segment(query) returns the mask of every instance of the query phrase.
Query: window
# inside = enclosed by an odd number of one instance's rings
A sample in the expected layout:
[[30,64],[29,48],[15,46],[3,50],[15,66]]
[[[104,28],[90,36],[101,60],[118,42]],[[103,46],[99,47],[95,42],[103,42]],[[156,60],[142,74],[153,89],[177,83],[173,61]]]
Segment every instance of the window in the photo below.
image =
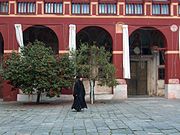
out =
[[169,7],[170,9],[169,1],[167,0],[162,0],[156,1],[158,0],[153,0],[152,7],[152,14],[155,15],[169,15],[170,14],[170,10]]
[[0,13],[7,14],[8,14],[9,7],[9,3],[7,2],[0,2]]
[[164,80],[165,78],[165,53],[162,47],[162,50],[159,51],[159,59],[158,72],[158,79],[160,80]]
[[142,15],[143,13],[143,4],[141,3],[126,3],[126,15]]
[[117,8],[116,4],[112,3],[100,3],[99,6],[99,14],[116,14],[117,10],[116,12]]
[[90,12],[90,4],[88,3],[72,3],[72,14],[89,14]]
[[143,0],[126,0],[126,10],[125,11],[126,15],[143,15],[144,11],[143,10],[143,3],[144,5]]
[[63,12],[63,3],[59,2],[61,3],[55,2],[45,2],[45,12],[44,10],[45,14],[62,14]]
[[165,67],[159,66],[158,69],[158,80],[164,80],[165,78]]
[[178,13],[180,16],[180,4],[179,2],[178,9]]
[[17,5],[17,13],[22,14],[35,14],[36,8],[36,3],[34,2],[18,2]]
[[155,15],[169,15],[169,5],[167,4],[153,4],[152,6],[153,10],[152,8],[152,14]]

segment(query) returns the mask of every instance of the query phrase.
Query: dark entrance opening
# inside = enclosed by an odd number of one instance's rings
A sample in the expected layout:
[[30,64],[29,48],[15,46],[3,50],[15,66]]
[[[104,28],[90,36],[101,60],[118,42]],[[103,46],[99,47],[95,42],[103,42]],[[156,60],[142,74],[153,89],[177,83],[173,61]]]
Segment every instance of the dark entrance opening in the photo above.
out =
[[[88,26],[90,27],[86,27],[80,30],[76,35],[76,38],[77,50],[81,44],[82,43],[88,43],[90,45],[95,45],[99,47],[104,46],[107,52],[108,50],[112,55],[112,50],[113,42],[112,38],[109,32],[104,29],[100,27],[94,26]],[[112,88],[108,87],[99,88],[97,85],[94,87],[96,87],[95,90],[96,88],[95,94],[103,93],[104,94],[112,94]],[[89,84],[87,80],[86,82],[83,83],[85,83],[85,87],[89,87]],[[112,58],[111,56],[110,62],[112,62]],[[97,84],[99,83],[95,83]]]
[[111,35],[104,29],[100,27],[94,26],[89,26],[91,27],[87,27],[81,30],[77,33],[76,44],[77,42],[77,48],[78,48],[80,44],[86,42],[90,44],[90,45],[94,44],[98,46],[104,46],[106,50],[110,52],[111,54],[112,52],[112,44],[113,44]]
[[0,63],[2,63],[3,56],[4,52],[4,42],[2,34],[0,32]]
[[128,95],[150,95],[151,91],[155,91],[155,86],[149,86],[152,85],[157,84],[158,78],[155,77],[159,75],[163,81],[164,77],[164,64],[165,62],[164,51],[158,51],[163,49],[165,45],[165,38],[163,34],[158,30],[152,27],[143,27],[134,31],[130,36],[130,44],[129,42],[130,54],[131,74],[131,79],[127,80],[128,90]]
[[35,42],[33,41],[38,40],[46,44],[47,47],[51,47],[54,53],[57,54],[58,54],[59,50],[59,44],[58,39],[54,31],[51,29],[45,26],[40,25],[36,25],[31,27],[30,27],[26,29],[23,33],[24,43],[26,45],[30,42]]
[[[0,66],[2,66],[2,62],[3,62],[3,54],[4,54],[4,40],[3,40],[3,37],[2,34],[0,33]],[[0,98],[3,98],[2,86],[0,86]],[[0,79],[2,79],[0,78]],[[2,81],[0,80],[0,81]]]

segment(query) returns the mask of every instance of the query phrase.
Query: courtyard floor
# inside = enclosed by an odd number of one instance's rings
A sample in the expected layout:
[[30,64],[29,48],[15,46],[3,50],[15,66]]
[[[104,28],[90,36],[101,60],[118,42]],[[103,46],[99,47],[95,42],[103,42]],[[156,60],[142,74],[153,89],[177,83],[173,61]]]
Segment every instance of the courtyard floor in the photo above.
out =
[[152,98],[130,98],[126,100],[117,101],[111,100],[98,100],[92,105],[87,102],[88,108],[83,111],[79,112],[71,110],[72,100],[58,99],[44,103],[39,105],[26,103],[12,102],[4,102],[0,101],[0,135],[135,135],[180,135],[180,100],[170,100],[163,98],[158,98],[154,97]]

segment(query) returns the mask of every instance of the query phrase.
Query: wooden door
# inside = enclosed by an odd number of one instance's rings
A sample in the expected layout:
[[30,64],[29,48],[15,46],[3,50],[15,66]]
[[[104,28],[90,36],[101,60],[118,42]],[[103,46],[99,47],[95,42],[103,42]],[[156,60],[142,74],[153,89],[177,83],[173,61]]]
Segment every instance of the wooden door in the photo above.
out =
[[146,95],[147,93],[147,61],[131,61],[131,79],[127,80],[128,90],[128,95]]

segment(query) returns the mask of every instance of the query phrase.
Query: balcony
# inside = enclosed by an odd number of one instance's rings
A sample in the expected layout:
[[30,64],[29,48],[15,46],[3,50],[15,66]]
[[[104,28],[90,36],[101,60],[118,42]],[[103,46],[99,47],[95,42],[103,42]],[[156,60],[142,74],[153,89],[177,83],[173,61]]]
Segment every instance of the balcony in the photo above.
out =
[[[7,1],[9,0],[4,0],[0,2],[0,14],[3,15],[13,14],[24,15],[41,15],[48,14],[53,16],[54,15],[60,15],[58,16],[67,15],[73,15],[82,16],[87,15],[92,16],[90,15],[109,16],[141,16],[145,15],[152,16],[169,16],[171,11],[170,7],[175,7],[176,5],[172,5],[174,4],[168,0],[154,0],[146,2],[147,1],[139,0],[126,0],[121,2],[116,0],[100,0],[96,1],[86,0],[65,0],[67,1],[59,0],[13,0]],[[180,6],[177,5],[177,7],[178,8],[173,8],[173,14],[180,15]]]

